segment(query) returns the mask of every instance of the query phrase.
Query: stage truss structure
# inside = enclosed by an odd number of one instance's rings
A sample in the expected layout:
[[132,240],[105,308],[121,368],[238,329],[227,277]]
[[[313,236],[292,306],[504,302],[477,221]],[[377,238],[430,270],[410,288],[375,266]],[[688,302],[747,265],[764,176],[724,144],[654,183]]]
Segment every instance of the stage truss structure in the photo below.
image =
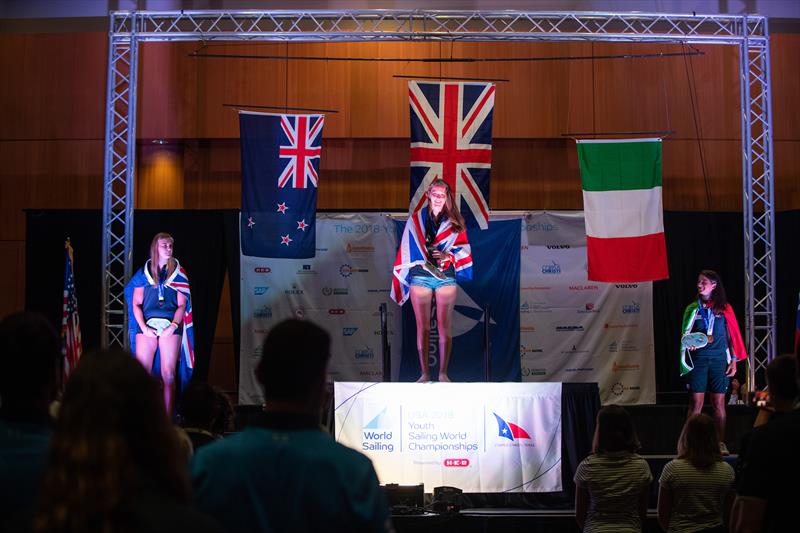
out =
[[647,13],[476,11],[416,11],[353,10],[349,11],[121,11],[110,12],[109,54],[106,107],[102,280],[102,346],[128,346],[124,285],[131,278],[135,165],[138,52],[140,43],[159,41],[448,41],[577,41],[715,44],[739,46],[740,60],[745,294],[745,333],[750,362],[748,373],[751,389],[765,386],[765,366],[774,358],[776,349],[775,287],[774,183],[769,36],[767,18],[758,16],[657,14]]

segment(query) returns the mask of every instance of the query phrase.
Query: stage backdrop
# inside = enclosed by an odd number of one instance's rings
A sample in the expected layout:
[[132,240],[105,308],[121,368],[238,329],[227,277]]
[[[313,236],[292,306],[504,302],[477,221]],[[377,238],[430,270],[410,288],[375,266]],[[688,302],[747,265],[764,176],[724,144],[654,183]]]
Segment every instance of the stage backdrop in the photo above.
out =
[[264,400],[254,376],[254,369],[261,355],[260,347],[269,329],[282,320],[291,317],[304,317],[324,327],[332,337],[330,375],[334,381],[380,381],[382,377],[382,361],[379,308],[380,303],[387,303],[390,335],[400,335],[400,309],[389,299],[390,278],[397,245],[393,221],[383,213],[317,213],[316,257],[308,259],[268,259],[241,255],[241,333],[239,403],[256,405]]
[[583,212],[544,212],[530,212],[522,221],[520,292],[520,348],[522,381],[599,382],[602,404],[617,403],[624,404],[655,403],[656,396],[653,330],[652,283],[631,283],[613,284],[588,281],[586,243]]
[[472,493],[517,492],[556,492],[561,490],[561,384],[487,383],[335,383],[335,436],[337,441],[362,452],[372,460],[381,483],[415,484],[424,483],[426,493],[438,486],[453,486]]

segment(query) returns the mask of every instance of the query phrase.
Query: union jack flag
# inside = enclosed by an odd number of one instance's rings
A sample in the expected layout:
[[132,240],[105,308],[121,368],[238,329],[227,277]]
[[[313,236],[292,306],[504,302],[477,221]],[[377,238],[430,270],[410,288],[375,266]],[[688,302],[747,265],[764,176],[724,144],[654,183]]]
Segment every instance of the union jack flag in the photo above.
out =
[[489,83],[433,83],[409,81],[411,132],[411,195],[410,212],[415,213],[423,207],[426,201],[425,191],[437,177],[445,180],[454,194],[457,207],[461,207],[463,201],[469,209],[463,213],[469,221],[470,213],[482,230],[488,227],[489,209],[488,205],[492,148],[491,141],[492,117],[496,85]]
[[68,238],[65,243],[65,263],[61,336],[62,340],[62,353],[64,358],[63,373],[64,384],[79,361],[82,351],[82,344],[77,299],[74,280],[73,261],[73,250]]
[[301,115],[297,116],[281,115],[281,127],[289,141],[289,146],[280,146],[280,158],[289,158],[286,166],[278,179],[278,186],[284,188],[290,180],[293,188],[307,188],[309,181],[313,186],[318,187],[318,177],[317,172],[312,162],[320,158],[321,148],[321,134],[324,117],[319,115]]
[[309,258],[315,256],[316,236],[316,213],[324,115],[289,115],[240,112],[242,166],[242,207],[240,223],[241,249],[244,255],[260,257],[291,258]]
[[[402,305],[408,298],[410,291],[409,280],[411,267],[426,263],[425,230],[428,213],[428,209],[422,209],[409,216],[404,229],[393,269],[393,277],[390,292],[391,297],[398,305]],[[473,260],[466,230],[456,233],[453,230],[451,221],[447,218],[440,226],[433,244],[444,256],[440,266],[444,271],[454,264],[457,280],[464,281],[472,279]]]

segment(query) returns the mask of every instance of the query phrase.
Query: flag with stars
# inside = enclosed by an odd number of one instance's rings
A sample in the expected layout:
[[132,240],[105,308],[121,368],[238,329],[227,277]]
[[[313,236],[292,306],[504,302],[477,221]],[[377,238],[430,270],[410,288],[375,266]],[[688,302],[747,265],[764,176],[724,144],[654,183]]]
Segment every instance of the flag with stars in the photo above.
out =
[[63,382],[64,384],[77,364],[82,352],[82,345],[77,298],[75,289],[73,265],[73,250],[68,238],[65,243],[65,261],[61,335],[62,339],[62,353],[64,358],[63,369]]
[[248,256],[286,258],[309,258],[315,256],[317,189],[324,115],[293,115],[240,112],[241,157],[242,161],[242,205],[240,227],[242,253]]

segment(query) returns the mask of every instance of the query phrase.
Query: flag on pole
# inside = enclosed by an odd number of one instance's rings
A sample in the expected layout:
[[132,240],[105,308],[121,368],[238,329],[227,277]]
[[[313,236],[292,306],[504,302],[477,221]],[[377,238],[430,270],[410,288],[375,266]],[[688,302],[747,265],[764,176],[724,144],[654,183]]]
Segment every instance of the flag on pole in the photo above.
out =
[[439,177],[447,182],[454,195],[456,206],[460,208],[469,226],[474,220],[481,229],[488,228],[490,179],[492,147],[492,121],[495,92],[495,85],[491,83],[433,83],[409,81],[411,141],[410,165],[411,169],[411,199],[409,212],[411,216],[423,207],[426,200],[425,193],[432,182]]
[[73,251],[69,238],[65,242],[65,262],[61,338],[62,336],[62,353],[64,358],[63,371],[64,384],[77,364],[82,352],[82,344],[77,299],[74,281],[73,260]]
[[324,115],[289,115],[240,112],[241,157],[242,161],[242,207],[240,219],[241,248],[244,255],[260,257],[309,258],[315,256],[317,191]]
[[579,140],[577,146],[583,187],[584,211],[587,238],[588,280],[604,282],[638,282],[665,279],[669,277],[663,223],[662,194],[662,148],[660,139],[630,139],[626,140]]

